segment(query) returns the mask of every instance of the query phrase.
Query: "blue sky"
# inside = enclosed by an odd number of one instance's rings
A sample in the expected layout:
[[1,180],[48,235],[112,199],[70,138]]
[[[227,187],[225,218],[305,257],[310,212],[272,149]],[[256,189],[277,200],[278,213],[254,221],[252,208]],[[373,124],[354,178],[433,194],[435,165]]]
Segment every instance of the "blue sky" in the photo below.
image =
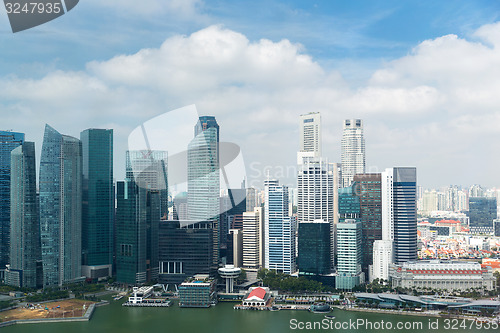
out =
[[[126,0],[118,1],[82,0],[74,10],[56,20],[28,31],[12,34],[4,10],[0,10],[1,55],[0,60],[0,111],[2,115],[2,128],[22,131],[40,147],[43,127],[46,121],[63,133],[76,136],[86,127],[113,127],[116,133],[115,167],[117,179],[123,177],[123,158],[128,133],[143,122],[164,112],[194,103],[201,114],[214,114],[219,120],[222,136],[241,145],[249,173],[258,178],[256,169],[271,168],[280,179],[280,169],[294,164],[298,141],[298,114],[314,111],[322,112],[324,127],[324,152],[333,161],[340,161],[340,132],[342,119],[356,117],[365,119],[368,164],[373,172],[399,165],[417,165],[419,172],[419,182],[426,187],[436,187],[449,184],[499,186],[494,166],[500,162],[490,150],[499,147],[495,124],[500,118],[496,95],[498,46],[500,1],[276,1]],[[283,174],[283,180],[293,186],[294,175]],[[477,149],[485,139],[494,143],[487,148]],[[450,173],[449,165],[461,165]],[[477,131],[485,123],[486,131]]]

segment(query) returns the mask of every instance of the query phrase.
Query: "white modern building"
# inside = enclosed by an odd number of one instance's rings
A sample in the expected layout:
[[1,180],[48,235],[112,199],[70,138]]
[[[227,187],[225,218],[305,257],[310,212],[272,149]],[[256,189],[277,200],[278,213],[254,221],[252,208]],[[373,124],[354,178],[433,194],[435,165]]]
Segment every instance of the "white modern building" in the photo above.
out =
[[448,291],[459,290],[463,291],[473,289],[481,289],[489,291],[496,289],[496,279],[493,275],[491,267],[482,268],[480,263],[474,262],[450,261],[428,260],[406,262],[400,265],[391,265],[390,276],[393,287],[399,287],[413,289],[439,289]]
[[151,286],[144,286],[142,287],[133,287],[133,293],[132,291],[130,298],[129,296],[128,302],[132,304],[138,304],[143,303],[143,301],[151,296],[153,292],[153,287]]
[[265,247],[264,262],[265,268],[274,270],[288,274],[293,274],[296,270],[296,218],[290,214],[289,208],[288,187],[280,185],[277,180],[267,180],[265,183],[265,224],[264,228],[265,238],[264,243]]
[[389,267],[392,262],[392,241],[382,240],[377,240],[374,242],[373,255],[373,264],[370,268],[370,282],[377,279],[389,280]]
[[365,157],[365,143],[363,131],[363,121],[360,119],[348,119],[344,121],[343,128],[343,134],[341,144],[341,155],[342,177],[341,187],[346,187],[350,186],[353,180],[353,176],[356,174],[365,173],[365,166],[366,162]]
[[264,219],[262,207],[255,207],[253,212],[243,212],[243,267],[253,269],[258,269],[264,265]]
[[218,269],[219,274],[222,278],[226,280],[226,293],[233,293],[234,284],[234,280],[240,275],[241,271],[241,269],[236,267],[233,265],[225,265],[225,267],[222,267]]

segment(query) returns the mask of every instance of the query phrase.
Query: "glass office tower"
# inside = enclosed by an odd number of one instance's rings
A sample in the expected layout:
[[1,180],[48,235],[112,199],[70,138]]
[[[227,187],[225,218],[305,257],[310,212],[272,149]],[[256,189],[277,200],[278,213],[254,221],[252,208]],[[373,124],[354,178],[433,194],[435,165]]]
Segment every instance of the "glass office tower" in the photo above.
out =
[[0,131],[0,270],[4,269],[9,262],[10,240],[10,184],[11,178],[10,174],[11,162],[11,151],[22,144],[24,141],[24,133],[19,133],[7,131]]
[[44,280],[44,287],[60,286],[81,279],[82,211],[82,159],[81,142],[76,138],[61,134],[46,124],[42,149],[40,167],[40,220],[41,244]]
[[83,171],[82,240],[82,265],[83,275],[93,279],[112,276],[112,258],[113,254],[112,243],[112,236],[114,216],[113,162],[113,129],[88,129],[80,133],[82,145]]
[[37,288],[37,262],[41,260],[40,247],[40,226],[39,221],[36,188],[35,145],[33,142],[26,142],[11,151],[11,166],[10,215],[10,263],[6,275],[6,280],[7,284],[19,287]]

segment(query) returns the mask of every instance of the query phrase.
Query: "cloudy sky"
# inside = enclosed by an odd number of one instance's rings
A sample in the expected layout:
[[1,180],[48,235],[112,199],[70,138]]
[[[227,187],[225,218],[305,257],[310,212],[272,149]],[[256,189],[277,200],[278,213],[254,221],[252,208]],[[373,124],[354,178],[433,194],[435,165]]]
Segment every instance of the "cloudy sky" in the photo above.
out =
[[221,127],[221,140],[236,143],[241,147],[250,183],[259,186],[262,174],[267,170],[287,184],[294,186],[294,167],[298,145],[298,115],[310,112],[321,112],[323,124],[323,153],[332,161],[339,162],[342,120],[348,118],[364,119],[368,171],[379,171],[392,166],[417,166],[419,184],[431,188],[454,184],[466,186],[477,183],[491,187],[500,187],[498,172],[500,161],[500,4],[497,0],[389,1],[309,1],[111,0],[83,0],[75,9],[58,19],[30,30],[12,34],[4,8],[0,8],[0,129],[25,132],[28,140],[36,142],[40,151],[44,125],[48,123],[62,133],[78,137],[81,130],[91,127],[115,129],[115,177],[124,178],[124,159],[128,136],[137,126],[168,111],[195,104],[200,115],[215,115]]

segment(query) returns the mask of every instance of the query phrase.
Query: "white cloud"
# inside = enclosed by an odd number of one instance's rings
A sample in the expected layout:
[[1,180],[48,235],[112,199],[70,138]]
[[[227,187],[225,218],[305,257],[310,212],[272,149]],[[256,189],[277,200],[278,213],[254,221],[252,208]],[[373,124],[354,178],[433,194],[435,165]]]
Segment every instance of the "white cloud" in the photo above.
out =
[[[219,26],[211,26],[187,36],[170,37],[158,48],[143,49],[134,54],[117,56],[106,61],[89,62],[82,72],[55,71],[40,80],[6,77],[0,80],[0,93],[2,114],[13,112],[27,116],[21,119],[14,114],[3,118],[20,129],[38,127],[41,134],[44,122],[48,122],[61,132],[77,136],[80,130],[89,127],[116,127],[117,169],[121,169],[128,131],[154,116],[185,105],[196,104],[200,114],[215,114],[221,126],[221,139],[241,144],[247,163],[258,161],[265,164],[286,166],[294,163],[298,140],[298,114],[314,111],[323,112],[324,152],[334,161],[338,162],[342,119],[356,117],[365,118],[368,164],[382,169],[389,166],[408,164],[418,165],[420,178],[424,184],[469,183],[483,182],[492,186],[496,176],[478,164],[469,173],[459,168],[454,172],[449,170],[449,164],[463,163],[463,158],[485,159],[483,164],[500,163],[491,149],[496,148],[500,129],[500,49],[500,23],[479,28],[470,40],[451,35],[421,42],[406,56],[388,63],[376,72],[362,88],[352,89],[339,73],[325,71],[307,52],[303,47],[288,40],[272,41],[266,39],[251,41],[244,35]],[[493,144],[484,145],[485,140],[495,140]],[[172,6],[184,6],[177,2],[171,2]],[[199,2],[190,2],[192,8]],[[41,141],[40,135],[32,139]]]

